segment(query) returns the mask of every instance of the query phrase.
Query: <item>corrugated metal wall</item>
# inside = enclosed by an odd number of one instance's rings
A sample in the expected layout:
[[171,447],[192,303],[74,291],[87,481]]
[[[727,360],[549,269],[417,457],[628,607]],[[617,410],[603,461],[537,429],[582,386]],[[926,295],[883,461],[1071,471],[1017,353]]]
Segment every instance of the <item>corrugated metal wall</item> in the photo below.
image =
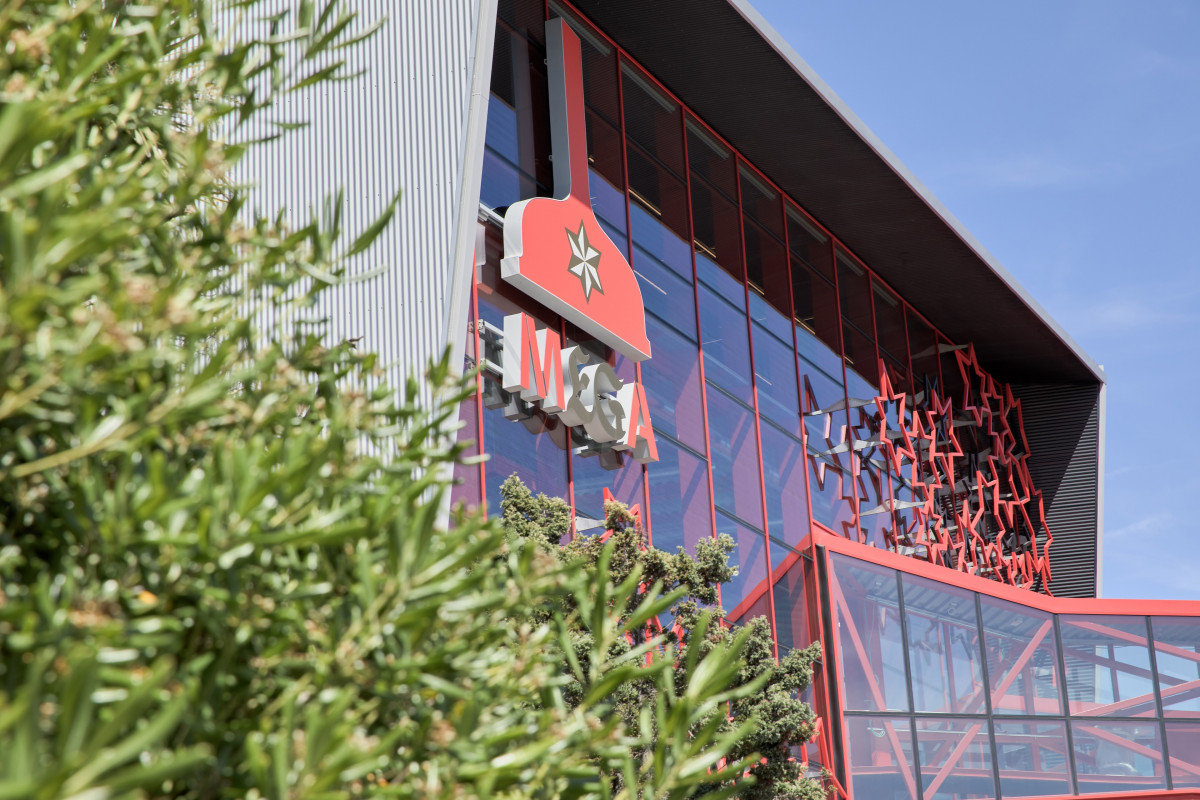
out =
[[1102,421],[1100,385],[1014,385],[1014,395],[1021,401],[1025,429],[1031,453],[1030,470],[1034,485],[1042,491],[1046,507],[1047,524],[1054,538],[1050,555],[1052,575],[1051,590],[1055,596],[1094,597],[1097,592],[1098,548]]
[[[360,348],[378,353],[392,386],[402,387],[404,376],[444,350],[451,330],[458,335],[457,352],[461,354],[478,195],[496,0],[351,0],[344,7],[359,14],[360,24],[387,17],[382,29],[365,44],[334,54],[347,60],[349,72],[365,71],[360,79],[305,89],[287,97],[276,118],[311,121],[309,127],[251,151],[235,173],[236,180],[257,184],[251,204],[269,217],[286,208],[288,219],[299,222],[341,188],[345,191],[342,244],[344,248],[384,209],[398,190],[403,193],[394,221],[370,249],[354,259],[351,276],[383,267],[381,274],[331,290],[317,315],[330,318],[330,340],[361,339]],[[227,12],[220,22],[230,27],[235,17]],[[272,0],[281,10],[293,4]]]

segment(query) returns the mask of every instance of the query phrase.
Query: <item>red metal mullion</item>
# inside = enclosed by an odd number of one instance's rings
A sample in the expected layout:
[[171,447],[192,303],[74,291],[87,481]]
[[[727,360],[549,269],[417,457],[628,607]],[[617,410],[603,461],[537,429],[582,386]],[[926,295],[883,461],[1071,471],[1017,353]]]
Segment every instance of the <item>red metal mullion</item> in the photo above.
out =
[[[685,106],[680,102],[681,133],[683,146],[685,186],[688,215],[688,243],[692,263],[694,307],[698,364],[700,383],[705,451],[705,461],[709,492],[710,535],[714,540],[717,536],[715,514],[715,498],[712,465],[712,451],[709,431],[706,382],[705,377],[703,351],[703,339],[700,320],[699,300],[698,296],[699,288],[698,274],[696,266],[693,212],[691,195],[690,172],[690,157],[687,140],[687,129],[688,113]],[[717,585],[718,603],[721,602],[722,588]]]
[[[753,322],[749,307],[749,297],[748,266],[744,234],[745,220],[745,212],[742,200],[741,179],[741,156],[735,153],[735,174],[739,220],[739,230],[742,254],[742,278],[744,293],[744,312],[747,329],[752,385],[752,394],[756,451],[760,475],[760,501],[762,510],[765,553],[767,560],[769,616],[773,634],[773,647],[776,660],[778,662],[778,629],[776,621],[773,589],[770,533],[765,490],[765,468],[762,456],[761,433],[753,341]],[[790,254],[788,257],[790,269]]]
[[[845,435],[847,441],[853,438],[850,414],[844,334],[844,325],[840,299],[840,284],[838,262],[839,245],[831,234],[830,245],[832,253],[833,277],[834,281],[836,326],[843,379],[843,396],[845,400],[844,419],[846,424]],[[855,470],[847,470],[843,473],[839,470],[842,475],[850,477],[853,492],[852,511],[854,524],[858,532],[858,537],[861,541],[861,526],[859,520],[857,475]],[[852,449],[848,451],[852,466],[856,461],[856,455]]]

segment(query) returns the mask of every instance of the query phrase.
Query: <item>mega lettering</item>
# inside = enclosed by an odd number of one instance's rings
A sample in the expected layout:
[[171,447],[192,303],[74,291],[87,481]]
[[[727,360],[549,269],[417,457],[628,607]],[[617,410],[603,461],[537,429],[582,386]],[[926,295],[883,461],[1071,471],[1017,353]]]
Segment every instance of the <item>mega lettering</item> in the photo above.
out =
[[503,389],[539,406],[545,413],[556,416],[567,426],[583,428],[592,441],[627,453],[641,464],[659,459],[644,387],[638,382],[624,382],[607,362],[592,363],[590,355],[578,344],[564,348],[557,332],[538,328],[531,317],[521,312],[504,318],[501,368]]

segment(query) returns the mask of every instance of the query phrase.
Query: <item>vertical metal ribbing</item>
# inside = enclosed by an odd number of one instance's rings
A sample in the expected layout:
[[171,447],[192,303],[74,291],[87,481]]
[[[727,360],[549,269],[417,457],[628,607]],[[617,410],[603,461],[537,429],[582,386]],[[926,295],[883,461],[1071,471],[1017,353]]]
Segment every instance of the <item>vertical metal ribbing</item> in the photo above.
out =
[[[254,185],[250,206],[270,218],[281,212],[298,228],[341,188],[346,195],[342,212],[343,248],[375,219],[397,192],[403,192],[393,221],[369,249],[349,260],[346,281],[325,293],[313,315],[327,319],[327,338],[332,342],[362,338],[358,348],[378,353],[386,382],[399,390],[406,376],[418,372],[457,338],[457,353],[462,353],[469,278],[457,273],[471,266],[459,240],[461,208],[468,207],[473,220],[478,200],[478,172],[464,189],[465,164],[477,162],[486,110],[486,92],[471,99],[478,72],[490,73],[491,41],[478,26],[494,26],[494,0],[351,0],[346,10],[358,14],[358,26],[386,18],[383,27],[363,45],[328,55],[329,60],[345,58],[347,71],[364,73],[353,81],[309,87],[283,99],[271,118],[309,121],[308,127],[250,151],[234,172],[235,181]],[[222,28],[231,29],[237,18],[232,10],[217,15]],[[289,43],[286,56],[299,59],[304,42]],[[448,323],[452,307],[464,318],[454,331]],[[283,10],[283,0],[271,0],[262,10]],[[353,278],[379,268],[379,274],[356,282]],[[276,323],[268,309],[262,315],[263,325]],[[475,125],[467,125],[475,108]]]

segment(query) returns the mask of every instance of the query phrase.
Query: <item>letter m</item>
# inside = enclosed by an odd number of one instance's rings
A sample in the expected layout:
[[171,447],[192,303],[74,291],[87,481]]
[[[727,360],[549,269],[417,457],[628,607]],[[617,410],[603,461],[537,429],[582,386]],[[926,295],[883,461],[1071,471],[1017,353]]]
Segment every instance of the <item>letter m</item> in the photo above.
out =
[[561,410],[563,401],[563,373],[561,339],[558,333],[547,329],[537,330],[535,322],[528,314],[520,313],[505,316],[503,326],[503,388],[510,392],[519,392],[522,399],[529,401],[542,401],[542,408],[550,414]]

